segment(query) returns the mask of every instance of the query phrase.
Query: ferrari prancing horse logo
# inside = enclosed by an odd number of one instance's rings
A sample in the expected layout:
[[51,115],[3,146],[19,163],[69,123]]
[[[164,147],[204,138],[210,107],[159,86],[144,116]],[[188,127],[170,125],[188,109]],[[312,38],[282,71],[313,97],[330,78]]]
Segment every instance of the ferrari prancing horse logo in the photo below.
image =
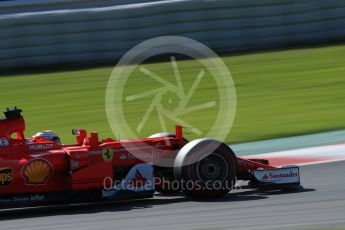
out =
[[105,162],[112,161],[113,157],[113,150],[111,149],[103,149],[102,151],[102,155],[103,159]]

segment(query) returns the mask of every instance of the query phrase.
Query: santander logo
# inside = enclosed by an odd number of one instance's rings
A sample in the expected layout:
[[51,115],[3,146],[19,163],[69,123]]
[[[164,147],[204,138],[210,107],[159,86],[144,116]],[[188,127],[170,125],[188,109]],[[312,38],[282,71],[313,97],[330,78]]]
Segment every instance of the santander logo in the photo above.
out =
[[261,177],[265,180],[269,179],[270,177],[266,174],[263,175],[265,176]]
[[273,179],[288,178],[298,177],[298,173],[291,171],[288,173],[271,173],[267,174],[267,173],[263,175],[262,179],[265,180]]

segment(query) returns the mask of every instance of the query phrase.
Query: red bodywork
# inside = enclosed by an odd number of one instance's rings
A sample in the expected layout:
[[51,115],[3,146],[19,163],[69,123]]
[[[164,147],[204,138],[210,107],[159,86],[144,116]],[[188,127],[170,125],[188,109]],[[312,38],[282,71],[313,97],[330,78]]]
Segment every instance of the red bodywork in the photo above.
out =
[[[168,137],[148,138],[129,140],[119,140],[108,139],[100,141],[97,133],[91,133],[88,137],[85,130],[78,130],[77,140],[77,144],[60,146],[54,142],[47,141],[43,139],[25,139],[24,135],[25,127],[24,119],[21,116],[16,118],[0,120],[0,195],[9,195],[43,193],[65,191],[83,191],[103,188],[104,178],[108,177],[114,179],[119,177],[117,168],[123,168],[132,166],[143,162],[158,163],[164,161],[169,162],[173,162],[177,154],[177,150],[183,147],[186,143],[183,138],[181,126],[177,126],[176,131],[176,137]],[[258,168],[274,168],[269,165],[238,158],[238,176],[242,178],[249,176],[249,172]]]

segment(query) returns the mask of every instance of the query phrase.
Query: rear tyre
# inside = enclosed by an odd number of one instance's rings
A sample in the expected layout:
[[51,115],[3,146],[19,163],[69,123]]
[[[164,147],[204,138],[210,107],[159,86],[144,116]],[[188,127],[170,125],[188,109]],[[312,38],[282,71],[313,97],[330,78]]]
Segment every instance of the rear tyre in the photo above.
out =
[[180,150],[175,160],[174,171],[175,178],[182,182],[182,190],[189,196],[196,199],[209,199],[222,197],[228,193],[233,187],[236,181],[237,165],[237,160],[233,152],[230,147],[223,143],[212,139],[199,139],[188,143]]
[[163,132],[159,133],[156,133],[149,136],[149,138],[153,138],[164,137],[176,137],[175,134],[171,133]]
[[[153,138],[166,137],[171,137],[176,138],[176,134],[172,133],[162,132],[161,133],[157,133],[150,136],[149,137],[149,138]],[[187,139],[183,138],[183,139],[186,143],[189,142]]]

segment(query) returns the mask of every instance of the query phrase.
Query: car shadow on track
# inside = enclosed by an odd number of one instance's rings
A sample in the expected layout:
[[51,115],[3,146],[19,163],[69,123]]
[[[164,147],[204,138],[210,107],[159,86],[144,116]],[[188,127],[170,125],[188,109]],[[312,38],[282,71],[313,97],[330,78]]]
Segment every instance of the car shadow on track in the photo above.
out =
[[[236,190],[222,198],[216,199],[195,201],[185,197],[182,193],[171,195],[164,195],[158,194],[153,198],[138,200],[118,201],[76,204],[55,205],[35,207],[0,210],[0,220],[8,220],[28,218],[42,217],[64,215],[91,214],[105,212],[115,212],[128,211],[136,209],[146,209],[155,207],[161,205],[165,205],[175,203],[198,202],[232,202],[249,201],[265,199],[269,198],[269,195],[282,194],[282,192],[266,192],[255,190],[242,190],[236,191]],[[298,192],[307,192],[314,191],[313,189],[303,189]]]
[[255,200],[266,199],[270,197],[268,196],[277,195],[290,194],[299,193],[312,192],[317,190],[310,188],[306,188],[300,187],[299,189],[291,190],[270,190],[250,189],[243,189],[233,190],[232,193],[231,193],[224,197],[219,199],[215,199],[201,200],[203,202],[221,202],[230,201],[228,202],[245,201]]
[[290,194],[297,193],[301,193],[312,192],[316,191],[316,189],[300,187],[299,189],[291,190],[277,190],[269,191],[259,190],[258,189],[257,194],[266,195],[271,195],[269,196],[275,195]]

